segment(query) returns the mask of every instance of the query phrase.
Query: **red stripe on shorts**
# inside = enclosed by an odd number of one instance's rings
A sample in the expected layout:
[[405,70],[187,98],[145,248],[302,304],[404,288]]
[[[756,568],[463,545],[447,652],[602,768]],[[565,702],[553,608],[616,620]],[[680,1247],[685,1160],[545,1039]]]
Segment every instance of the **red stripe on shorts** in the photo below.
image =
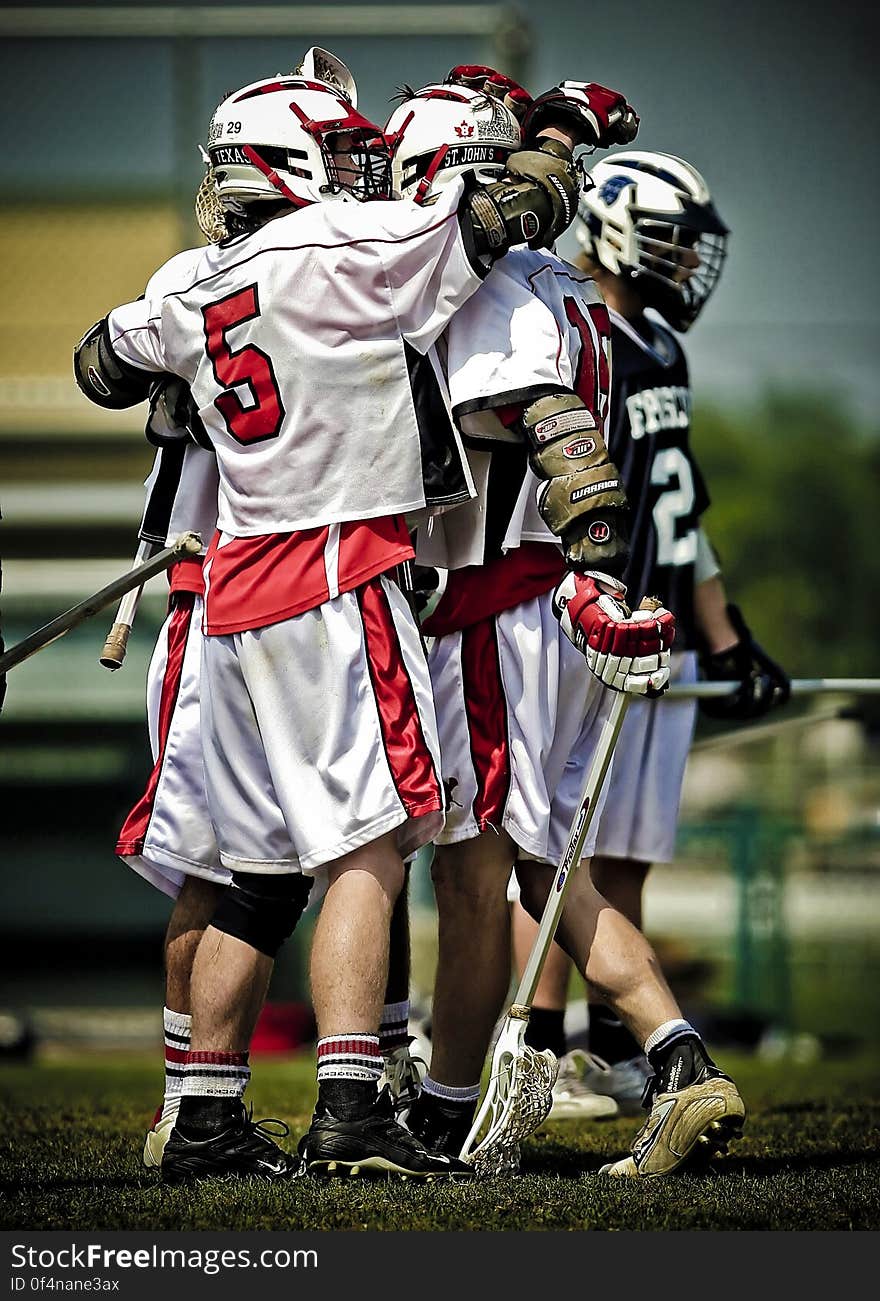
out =
[[477,790],[473,805],[474,817],[482,832],[490,826],[500,827],[510,787],[510,759],[507,726],[507,715],[494,617],[481,620],[461,632],[461,652],[463,687],[469,737]]
[[181,590],[175,597],[176,604],[168,627],[167,642],[167,662],[161,690],[158,726],[158,754],[144,794],[128,815],[119,834],[115,853],[128,856],[142,853],[147,829],[152,815],[159,778],[164,760],[170,726],[179,693],[184,655],[192,618],[195,595]]
[[441,785],[423,730],[415,696],[405,662],[387,595],[378,576],[356,590],[363,626],[367,661],[378,711],[384,748],[396,791],[407,813],[413,816],[441,810],[443,806]]

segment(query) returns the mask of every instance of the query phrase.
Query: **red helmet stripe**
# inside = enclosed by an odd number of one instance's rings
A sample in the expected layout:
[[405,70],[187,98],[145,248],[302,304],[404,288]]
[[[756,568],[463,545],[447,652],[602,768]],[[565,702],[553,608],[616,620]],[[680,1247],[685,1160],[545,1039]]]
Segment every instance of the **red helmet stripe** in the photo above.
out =
[[280,193],[297,207],[308,206],[310,201],[299,197],[288,188],[274,169],[270,168],[251,146],[245,144],[241,150],[248,159],[269,181]]

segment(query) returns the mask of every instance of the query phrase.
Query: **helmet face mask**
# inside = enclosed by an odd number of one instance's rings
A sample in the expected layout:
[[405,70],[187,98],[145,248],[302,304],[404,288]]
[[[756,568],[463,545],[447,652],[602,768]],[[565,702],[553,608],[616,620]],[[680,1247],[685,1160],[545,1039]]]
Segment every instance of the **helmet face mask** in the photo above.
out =
[[582,195],[576,235],[590,257],[635,286],[645,305],[657,310],[673,329],[684,332],[694,323],[718,282],[725,261],[728,230],[716,211],[703,178],[687,163],[673,156],[632,151],[607,157],[592,168],[592,188]]
[[410,92],[389,118],[384,132],[391,153],[393,186],[395,195],[424,203],[435,197],[438,189],[456,177],[471,173],[481,180],[492,180],[502,176],[508,156],[520,146],[520,129],[514,114],[497,99],[482,92],[458,85],[434,84]]
[[380,128],[361,116],[344,96],[326,84],[297,77],[279,77],[247,86],[224,99],[212,118],[207,150],[220,204],[227,213],[259,223],[262,216],[274,215],[280,202],[296,207],[331,200],[387,198],[390,191],[390,161]]

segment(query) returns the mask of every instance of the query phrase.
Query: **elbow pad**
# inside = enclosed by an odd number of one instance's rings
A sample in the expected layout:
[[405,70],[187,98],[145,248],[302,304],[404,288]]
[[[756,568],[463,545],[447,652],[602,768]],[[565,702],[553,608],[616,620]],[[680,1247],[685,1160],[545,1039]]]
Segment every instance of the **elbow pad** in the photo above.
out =
[[114,352],[110,341],[107,318],[103,318],[87,331],[74,349],[73,359],[75,379],[80,389],[92,402],[109,409],[126,409],[146,400],[156,375],[132,366],[120,359]]
[[463,200],[462,220],[468,224],[477,253],[492,260],[502,256],[514,245],[526,243],[532,248],[548,246],[569,226],[577,211],[578,188],[570,152],[561,142],[546,139],[536,149],[516,152],[507,159],[507,178],[472,190]]
[[599,569],[618,578],[623,573],[629,557],[629,520],[628,503],[619,472],[609,458],[608,449],[591,412],[574,392],[567,390],[539,398],[524,410],[518,423],[529,448],[529,463],[536,476],[545,481],[539,486],[537,506],[547,526],[563,540],[567,564],[574,570]]

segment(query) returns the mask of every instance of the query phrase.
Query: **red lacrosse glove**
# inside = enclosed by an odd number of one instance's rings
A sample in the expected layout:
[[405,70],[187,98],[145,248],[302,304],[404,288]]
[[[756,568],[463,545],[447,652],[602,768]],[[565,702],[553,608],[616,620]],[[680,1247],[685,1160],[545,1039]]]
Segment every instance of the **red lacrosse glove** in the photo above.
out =
[[617,580],[596,571],[578,572],[567,573],[555,589],[552,600],[554,611],[565,634],[584,655],[591,672],[609,688],[627,693],[654,696],[661,695],[668,685],[670,650],[675,634],[675,616],[652,598],[645,598],[640,609],[631,613],[623,600],[627,588]]
[[456,65],[445,78],[445,83],[458,85],[487,94],[501,101],[521,122],[532,104],[532,96],[513,79],[485,65]]
[[634,109],[620,93],[597,84],[568,80],[538,96],[526,113],[522,123],[524,146],[533,145],[540,130],[549,125],[561,122],[575,128],[579,143],[603,148],[630,143],[637,135],[639,119]]

